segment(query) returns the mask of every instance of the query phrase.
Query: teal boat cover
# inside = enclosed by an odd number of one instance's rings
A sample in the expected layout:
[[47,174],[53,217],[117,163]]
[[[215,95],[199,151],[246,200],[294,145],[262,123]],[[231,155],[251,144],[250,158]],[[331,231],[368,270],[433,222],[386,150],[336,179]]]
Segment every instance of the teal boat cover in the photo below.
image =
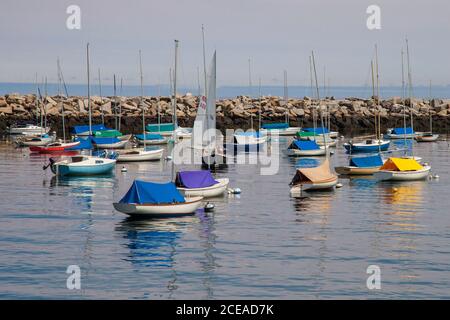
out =
[[273,129],[285,129],[289,128],[289,124],[287,123],[264,123],[266,124],[262,124],[261,128],[270,130]]
[[383,165],[383,161],[380,155],[373,155],[375,156],[361,157],[357,157],[350,159],[350,166],[353,166],[363,168],[375,167],[379,167]]
[[148,124],[145,129],[151,133],[158,132],[166,132],[175,130],[175,127],[173,123],[162,123],[160,124]]
[[120,203],[137,204],[162,204],[181,203],[186,202],[184,198],[178,190],[173,182],[165,183],[159,183],[147,182],[139,180],[134,180],[133,184],[125,195],[120,201]]
[[160,140],[165,138],[162,135],[158,134],[138,134],[134,136],[139,140]]
[[292,142],[291,149],[294,148],[301,150],[319,150],[320,148],[318,144],[314,141],[304,140],[295,140]]

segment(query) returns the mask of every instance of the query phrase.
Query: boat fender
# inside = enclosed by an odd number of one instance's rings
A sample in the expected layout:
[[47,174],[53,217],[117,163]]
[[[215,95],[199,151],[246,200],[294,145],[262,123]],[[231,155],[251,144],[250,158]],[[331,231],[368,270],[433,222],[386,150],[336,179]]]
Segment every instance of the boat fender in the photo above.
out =
[[342,188],[343,186],[343,184],[341,183],[337,183],[336,186],[336,188]]
[[122,167],[121,172],[127,172],[127,168],[126,167]]
[[167,161],[168,161],[172,160],[172,156],[169,156],[169,155],[164,159]]

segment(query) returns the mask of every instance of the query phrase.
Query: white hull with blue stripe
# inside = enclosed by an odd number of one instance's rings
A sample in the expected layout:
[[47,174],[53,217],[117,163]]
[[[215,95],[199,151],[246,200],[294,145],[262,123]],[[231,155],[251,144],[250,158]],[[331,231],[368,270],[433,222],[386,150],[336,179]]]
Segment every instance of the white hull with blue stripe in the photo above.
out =
[[74,156],[54,163],[51,165],[52,173],[62,176],[84,176],[106,174],[110,172],[114,169],[117,160],[104,158],[88,156]]

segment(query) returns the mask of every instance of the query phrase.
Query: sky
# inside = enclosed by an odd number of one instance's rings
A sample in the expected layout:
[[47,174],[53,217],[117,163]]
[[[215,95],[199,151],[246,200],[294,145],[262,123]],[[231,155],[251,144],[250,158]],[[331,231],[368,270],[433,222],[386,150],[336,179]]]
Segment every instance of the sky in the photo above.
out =
[[[314,50],[319,81],[323,83],[324,75],[327,83],[334,86],[363,85],[370,83],[370,62],[374,55],[374,44],[378,45],[380,85],[401,85],[401,51],[405,46],[405,37],[409,39],[411,72],[414,85],[426,85],[431,80],[435,86],[450,84],[450,42],[446,39],[450,32],[450,1],[446,0],[264,0],[76,0],[0,0],[0,82],[34,82],[36,72],[39,77],[47,76],[49,82],[57,82],[56,60],[59,56],[66,83],[86,83],[86,43],[90,42],[91,62],[91,81],[97,81],[100,68],[102,84],[112,83],[113,73],[123,78],[126,84],[139,84],[139,61],[138,50],[142,51],[145,84],[169,83],[169,69],[174,65],[174,39],[180,40],[178,79],[179,86],[197,87],[197,68],[202,72],[203,66],[201,25],[205,25],[206,59],[208,65],[214,51],[217,50],[217,85],[248,85],[250,60],[253,86],[261,79],[262,85],[283,85],[283,69],[288,71],[288,85],[309,85],[309,55]],[[67,15],[66,10],[69,5],[78,5],[81,10],[81,30],[69,30],[66,26]],[[368,5],[378,5],[381,10],[381,30],[369,30],[366,25]]]

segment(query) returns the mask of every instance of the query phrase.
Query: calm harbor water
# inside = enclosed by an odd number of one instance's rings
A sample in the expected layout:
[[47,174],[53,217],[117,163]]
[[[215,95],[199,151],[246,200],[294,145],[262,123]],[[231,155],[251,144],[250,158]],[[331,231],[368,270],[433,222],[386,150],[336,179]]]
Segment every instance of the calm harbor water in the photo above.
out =
[[[448,141],[415,145],[415,152],[429,162],[441,179],[406,183],[378,183],[370,178],[339,179],[343,187],[334,191],[308,194],[307,199],[290,198],[288,184],[295,172],[297,160],[282,153],[289,142],[280,137],[279,171],[277,175],[261,176],[258,165],[232,165],[216,173],[217,177],[230,177],[230,187],[241,187],[242,195],[228,195],[211,201],[217,206],[214,213],[197,212],[194,216],[160,220],[132,220],[113,210],[112,202],[121,198],[135,178],[156,181],[167,181],[170,177],[170,161],[125,164],[129,172],[123,173],[119,164],[114,174],[108,177],[56,179],[49,170],[41,170],[48,157],[30,154],[27,149],[15,149],[11,142],[0,141],[0,299],[33,299],[218,299],[222,298],[259,299],[349,298],[364,299],[391,298],[450,298],[450,222],[449,205],[450,169]],[[382,290],[368,290],[366,269],[370,264],[381,267]],[[66,285],[68,265],[79,265],[81,269],[81,290],[67,290]],[[341,142],[331,160],[333,165],[344,165],[347,161]]]

